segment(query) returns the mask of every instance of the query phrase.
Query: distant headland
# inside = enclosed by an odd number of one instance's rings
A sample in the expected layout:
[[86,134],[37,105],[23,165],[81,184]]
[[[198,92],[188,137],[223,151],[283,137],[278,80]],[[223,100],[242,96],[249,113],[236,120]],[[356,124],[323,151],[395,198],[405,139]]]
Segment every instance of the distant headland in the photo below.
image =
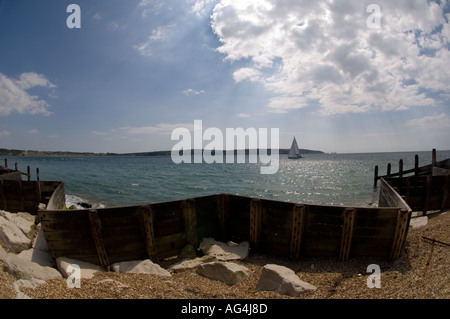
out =
[[[0,156],[31,156],[29,157],[38,156],[82,156],[87,157],[92,156],[171,156],[171,150],[161,151],[142,152],[130,153],[109,153],[80,152],[60,151],[47,151],[25,150],[8,149],[0,148]],[[305,149],[300,149],[301,154],[325,154],[322,151]],[[289,154],[289,149],[279,149],[279,154]],[[250,150],[246,149],[246,154],[248,154]],[[237,150],[234,150],[235,154],[237,154]]]

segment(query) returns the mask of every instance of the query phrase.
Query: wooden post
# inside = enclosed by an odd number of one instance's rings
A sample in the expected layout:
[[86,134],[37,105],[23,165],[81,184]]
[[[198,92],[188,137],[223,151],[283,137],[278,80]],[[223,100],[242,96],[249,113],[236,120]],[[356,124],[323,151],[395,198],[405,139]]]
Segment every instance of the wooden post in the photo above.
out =
[[89,210],[89,217],[91,226],[91,230],[94,241],[96,247],[98,258],[100,265],[106,269],[108,269],[110,265],[109,262],[103,240],[101,228],[101,222],[98,216],[97,210]]
[[436,167],[436,149],[433,149],[432,152],[432,168],[435,167]]
[[158,262],[157,257],[157,252],[154,231],[154,213],[149,205],[144,206],[140,206],[137,211],[143,225],[145,245],[149,259],[154,262]]
[[257,199],[252,199],[251,203],[250,204],[250,243],[252,244],[253,248],[257,250],[259,248],[261,233],[261,229],[262,207],[261,200]]
[[415,158],[415,160],[414,175],[417,176],[419,172],[419,157],[416,153]]
[[340,252],[340,257],[338,258],[342,261],[346,261],[349,257],[353,234],[355,225],[356,215],[356,210],[353,208],[344,208],[344,221],[342,237]]
[[391,163],[388,163],[387,166],[387,178],[390,178],[391,172]]
[[37,176],[36,177],[38,182],[40,179],[39,168],[36,168],[36,174]]
[[196,223],[196,216],[195,199],[187,199],[182,202],[183,208],[183,213],[185,224],[185,230],[186,242],[196,248],[197,248],[198,244],[197,230]]
[[399,164],[399,178],[402,178],[403,176],[403,161],[404,160],[400,159]]
[[305,220],[306,210],[305,205],[299,204],[295,204],[293,208],[293,219],[292,234],[290,250],[290,259],[294,261],[299,259],[301,252],[301,246],[304,232],[305,224]]
[[374,177],[374,187],[377,187],[378,177],[378,165],[375,166]]
[[445,182],[443,191],[442,196],[441,206],[441,210],[446,208],[446,204],[448,199],[450,184],[449,186],[450,175],[446,175],[445,178]]
[[31,179],[30,166],[27,166],[27,178],[28,176],[27,180],[30,181]]
[[19,163],[15,162],[15,171],[18,171],[18,164]]
[[426,184],[425,197],[424,195],[423,207],[422,212],[424,217],[426,215],[428,210],[430,198],[431,192],[432,180],[432,176],[427,176]]
[[217,195],[217,203],[218,215],[220,231],[220,240],[223,241],[227,241],[228,239],[228,226],[227,228],[228,222],[228,195],[224,194],[219,194],[221,195]]
[[5,168],[8,168],[8,161],[6,157],[4,161],[5,163]]
[[409,227],[410,213],[407,209],[400,209],[398,212],[397,223],[391,250],[389,260],[393,260],[399,257],[404,246],[406,239],[408,228]]
[[8,207],[7,208],[7,203],[4,195],[3,186],[3,180],[0,180],[0,208],[6,211],[7,211]]

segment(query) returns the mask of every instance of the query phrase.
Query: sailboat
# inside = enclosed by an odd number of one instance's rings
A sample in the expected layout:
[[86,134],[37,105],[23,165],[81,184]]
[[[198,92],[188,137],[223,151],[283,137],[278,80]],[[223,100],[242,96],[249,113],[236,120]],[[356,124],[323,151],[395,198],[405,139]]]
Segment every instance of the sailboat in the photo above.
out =
[[302,158],[302,157],[299,150],[297,142],[295,138],[296,137],[294,137],[289,153],[288,158],[291,159],[297,159]]

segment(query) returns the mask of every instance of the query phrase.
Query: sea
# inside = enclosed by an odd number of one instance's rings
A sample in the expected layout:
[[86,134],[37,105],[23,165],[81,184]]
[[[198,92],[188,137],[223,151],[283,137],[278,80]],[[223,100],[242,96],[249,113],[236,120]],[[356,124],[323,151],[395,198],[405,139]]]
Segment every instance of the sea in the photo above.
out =
[[[387,163],[391,163],[393,173],[397,171],[402,158],[404,170],[413,168],[415,155],[419,155],[419,166],[431,164],[432,150],[416,152],[359,153],[349,154],[304,154],[302,159],[291,160],[285,155],[279,155],[279,170],[274,174],[261,174],[261,163],[196,163],[173,163],[171,156],[62,156],[40,157],[6,157],[9,168],[14,168],[16,162],[19,170],[26,172],[29,165],[31,173],[31,180],[36,180],[37,170],[41,181],[61,181],[65,182],[66,205],[80,208],[87,204],[95,208],[141,205],[222,193],[232,194],[264,199],[319,205],[338,205],[372,207],[378,204],[379,185],[374,188],[374,169],[378,164],[380,176],[386,174]],[[437,161],[450,158],[450,151],[441,151],[437,150]]]

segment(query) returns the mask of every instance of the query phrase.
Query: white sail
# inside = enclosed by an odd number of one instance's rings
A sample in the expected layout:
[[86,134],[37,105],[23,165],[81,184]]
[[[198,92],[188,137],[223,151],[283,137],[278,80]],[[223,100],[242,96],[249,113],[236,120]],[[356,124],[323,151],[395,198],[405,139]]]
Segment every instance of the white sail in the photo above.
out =
[[297,142],[296,141],[295,137],[294,137],[289,153],[288,158],[302,158],[302,155],[301,157],[300,153]]

